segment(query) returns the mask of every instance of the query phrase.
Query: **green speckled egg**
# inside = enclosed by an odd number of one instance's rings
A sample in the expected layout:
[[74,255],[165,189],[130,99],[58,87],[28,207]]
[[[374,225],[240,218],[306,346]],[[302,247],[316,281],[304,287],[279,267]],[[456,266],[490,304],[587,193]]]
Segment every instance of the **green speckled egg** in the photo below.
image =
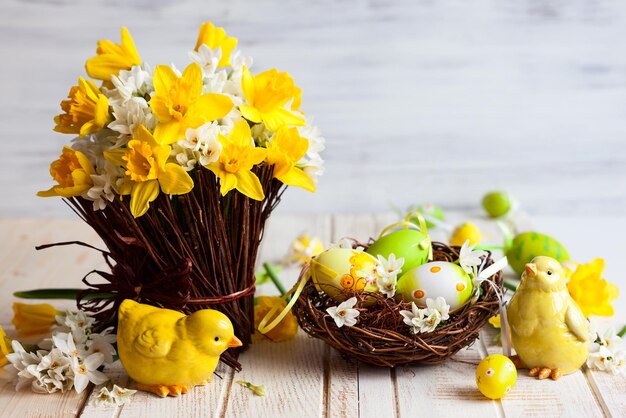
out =
[[561,262],[569,260],[570,256],[564,246],[557,240],[547,235],[536,232],[527,232],[516,235],[511,246],[506,252],[509,264],[517,274],[521,275],[524,270],[525,265],[537,256],[549,256]]
[[404,258],[404,263],[401,274],[427,262],[429,251],[429,245],[425,245],[425,241],[428,237],[423,232],[413,229],[402,229],[387,234],[381,237],[372,244],[366,251],[368,253],[376,257],[380,255],[387,258],[393,253],[398,258]]

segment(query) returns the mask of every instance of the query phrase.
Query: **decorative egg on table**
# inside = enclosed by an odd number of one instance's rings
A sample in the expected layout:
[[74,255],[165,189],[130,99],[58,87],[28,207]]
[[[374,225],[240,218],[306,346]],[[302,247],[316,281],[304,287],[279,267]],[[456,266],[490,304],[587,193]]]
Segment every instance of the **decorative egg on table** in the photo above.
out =
[[470,299],[473,290],[472,281],[469,275],[458,265],[453,263],[441,261],[434,261],[422,265],[407,272],[399,278],[396,289],[396,294],[405,301],[409,302],[413,302],[419,307],[425,307],[427,298],[435,299],[438,297],[443,297],[449,306],[451,311],[458,308]]
[[490,399],[500,399],[513,390],[517,379],[517,371],[513,362],[506,356],[499,354],[496,354],[485,357],[479,364],[476,370],[476,383],[478,388],[483,395]]
[[397,259],[404,258],[404,263],[400,275],[412,269],[425,263],[428,259],[431,244],[428,235],[421,231],[414,229],[404,229],[391,232],[378,238],[366,251],[375,257],[379,255],[388,258],[393,253]]
[[546,256],[551,257],[561,262],[571,259],[566,249],[559,241],[554,238],[544,234],[536,232],[525,232],[515,236],[510,245],[505,251],[509,264],[517,274],[521,275],[524,271],[525,265],[538,256]]
[[373,256],[365,252],[352,249],[338,248],[330,248],[313,258],[310,265],[310,272],[311,278],[317,290],[325,293],[337,301],[344,301],[352,292],[361,291],[368,291],[373,292],[377,290],[377,286],[374,284],[375,272],[377,261]]

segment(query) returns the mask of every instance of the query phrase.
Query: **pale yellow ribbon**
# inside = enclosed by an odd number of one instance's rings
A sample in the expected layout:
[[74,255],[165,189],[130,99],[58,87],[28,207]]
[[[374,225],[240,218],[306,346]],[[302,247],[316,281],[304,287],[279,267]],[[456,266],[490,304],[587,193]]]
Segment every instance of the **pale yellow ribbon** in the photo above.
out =
[[265,334],[277,326],[285,317],[294,305],[303,290],[305,285],[310,278],[309,274],[310,262],[304,266],[296,283],[286,294],[281,297],[281,300],[287,301],[287,300],[291,295],[291,299],[277,317],[272,322],[268,324],[273,315],[280,309],[280,303],[276,303],[260,322],[257,328],[260,333]]
[[[403,229],[407,229],[412,228],[423,232],[427,237],[418,244],[420,248],[424,249],[428,248],[428,260],[432,260],[433,258],[432,242],[427,230],[426,220],[420,212],[415,211],[408,214],[403,221],[397,222],[390,225],[383,229],[379,235],[379,239],[387,233],[394,229],[398,227],[403,227]],[[412,222],[411,221],[412,217],[417,218],[419,226]]]

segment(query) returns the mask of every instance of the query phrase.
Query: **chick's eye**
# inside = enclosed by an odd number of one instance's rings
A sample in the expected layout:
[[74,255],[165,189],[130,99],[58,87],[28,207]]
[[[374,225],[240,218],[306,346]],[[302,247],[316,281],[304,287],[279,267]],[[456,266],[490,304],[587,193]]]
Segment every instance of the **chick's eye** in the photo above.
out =
[[216,336],[214,339],[214,341],[217,341],[215,342],[219,341],[219,337]]
[[552,271],[550,270],[548,270],[547,273],[547,275],[552,275]]

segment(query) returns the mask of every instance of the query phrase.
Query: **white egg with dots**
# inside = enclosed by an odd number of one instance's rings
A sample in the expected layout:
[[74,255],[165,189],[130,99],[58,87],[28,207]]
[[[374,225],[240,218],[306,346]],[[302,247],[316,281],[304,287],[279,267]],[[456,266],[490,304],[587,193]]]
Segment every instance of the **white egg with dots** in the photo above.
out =
[[470,299],[473,290],[472,281],[468,274],[458,265],[453,263],[441,261],[435,261],[427,263],[408,271],[399,279],[396,288],[398,297],[406,301],[413,302],[420,307],[425,307],[427,298],[434,299],[438,297],[443,297],[450,306],[451,311],[460,307]]

